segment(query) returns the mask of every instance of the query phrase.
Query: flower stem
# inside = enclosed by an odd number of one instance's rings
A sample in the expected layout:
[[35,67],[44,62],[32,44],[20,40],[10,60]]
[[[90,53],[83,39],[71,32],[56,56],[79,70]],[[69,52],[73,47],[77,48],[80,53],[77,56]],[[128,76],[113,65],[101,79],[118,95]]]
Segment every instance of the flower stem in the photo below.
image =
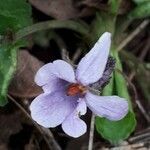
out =
[[93,145],[94,131],[94,127],[95,119],[95,115],[93,113],[91,117],[90,131],[89,137],[88,150],[92,150],[93,149]]
[[22,38],[23,38],[28,35],[42,30],[53,29],[57,29],[64,28],[73,30],[81,34],[82,35],[87,35],[89,31],[89,29],[87,25],[86,24],[82,24],[78,22],[69,20],[65,21],[55,20],[50,20],[52,21],[47,21],[34,24],[18,31],[15,35],[15,39],[16,41]]

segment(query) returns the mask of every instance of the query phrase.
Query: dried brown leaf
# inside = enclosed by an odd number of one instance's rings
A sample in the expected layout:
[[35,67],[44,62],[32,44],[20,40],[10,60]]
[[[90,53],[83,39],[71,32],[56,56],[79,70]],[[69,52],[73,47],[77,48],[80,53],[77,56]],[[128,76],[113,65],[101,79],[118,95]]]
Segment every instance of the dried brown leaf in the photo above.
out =
[[25,98],[30,98],[34,97],[38,95],[42,92],[41,88],[35,84],[34,79],[34,77],[37,71],[43,64],[43,63],[29,53],[28,51],[24,50],[20,50],[18,54],[18,63],[16,72],[13,78],[9,87],[9,93],[14,96],[16,97]]
[[90,14],[94,11],[93,10],[87,7],[79,7],[83,4],[80,4],[81,1],[69,0],[29,0],[29,1],[33,6],[41,11],[46,14],[57,19],[66,20],[66,19],[82,17],[92,15]]
[[0,116],[0,121],[1,119],[0,124],[0,143],[2,143],[3,144],[8,142],[10,136],[14,134],[19,132],[22,128],[20,120],[20,114],[17,110],[17,112],[10,113],[6,114],[8,113],[2,113],[1,111]]

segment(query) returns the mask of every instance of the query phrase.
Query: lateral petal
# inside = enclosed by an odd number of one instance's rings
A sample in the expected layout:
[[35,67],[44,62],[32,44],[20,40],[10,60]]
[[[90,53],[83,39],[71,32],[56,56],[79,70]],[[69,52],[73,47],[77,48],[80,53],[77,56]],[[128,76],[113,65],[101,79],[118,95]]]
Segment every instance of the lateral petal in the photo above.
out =
[[98,116],[103,117],[105,117],[110,120],[115,121],[120,120],[124,117],[125,117],[128,112],[128,102],[123,98],[121,98],[117,96],[98,96],[91,93],[87,93],[85,97],[87,105],[91,110],[94,113]]

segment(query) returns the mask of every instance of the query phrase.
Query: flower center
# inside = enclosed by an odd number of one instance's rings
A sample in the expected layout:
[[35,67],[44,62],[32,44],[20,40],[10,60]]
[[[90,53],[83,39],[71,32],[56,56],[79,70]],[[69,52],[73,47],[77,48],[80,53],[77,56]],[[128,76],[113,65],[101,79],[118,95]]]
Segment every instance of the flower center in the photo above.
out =
[[74,84],[70,84],[67,89],[67,95],[70,96],[74,96],[78,94],[84,94],[86,92],[87,88],[84,86],[77,83],[72,83]]

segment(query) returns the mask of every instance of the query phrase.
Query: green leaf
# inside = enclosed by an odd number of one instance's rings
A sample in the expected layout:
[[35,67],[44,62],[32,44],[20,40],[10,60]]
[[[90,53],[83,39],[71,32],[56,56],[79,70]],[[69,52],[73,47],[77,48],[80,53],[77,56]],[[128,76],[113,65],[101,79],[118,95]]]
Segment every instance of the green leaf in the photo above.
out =
[[17,59],[16,60],[17,54],[18,45],[1,45],[0,48],[0,106],[4,106],[7,102],[7,98],[6,97],[9,83],[14,72],[15,71]]
[[31,16],[31,9],[30,5],[25,1],[27,0],[0,0],[0,21],[1,19],[0,28],[0,34],[4,34],[8,31],[7,30],[15,31],[14,32],[22,28],[31,24],[32,23]]
[[17,31],[22,28],[31,24],[32,23],[31,16],[31,9],[30,5],[25,1],[27,0],[0,0],[0,21],[1,19],[0,26],[0,34],[5,36],[1,36],[7,38],[3,39],[2,38],[2,43],[0,43],[0,106],[4,106],[7,102],[7,96],[8,86],[9,84],[16,67],[17,59],[16,61],[17,54],[17,50],[22,44],[22,42],[20,46],[20,42],[17,42],[17,44],[11,44],[9,37],[7,37],[7,35],[10,31],[12,33]]
[[135,127],[135,118],[133,113],[129,112],[125,118],[119,121],[112,121],[105,119],[107,118],[102,118],[96,117],[96,128],[98,132],[102,135],[102,137],[108,140],[113,144],[115,145],[121,142],[122,140],[127,138],[134,129]]
[[121,97],[126,98],[128,101],[130,111],[132,111],[132,105],[130,99],[130,98],[127,87],[126,81],[122,73],[121,72],[123,71],[122,66],[120,59],[118,55],[118,53],[119,52],[115,51],[114,50],[113,55],[116,60],[116,69],[114,73],[115,77],[115,86],[116,94]]
[[[126,82],[124,78],[121,73],[120,73],[116,70],[114,73],[114,81],[115,81],[113,85],[114,90],[112,93],[112,84],[108,84],[108,88],[107,86],[106,89],[104,89],[103,95],[117,95],[124,98],[128,100],[129,107],[129,111],[126,117],[119,121],[111,121],[105,118],[96,117],[96,128],[98,132],[102,135],[102,137],[108,140],[113,144],[117,144],[128,137],[133,131],[134,130],[136,125],[136,121],[134,113],[132,109],[130,98],[127,87]],[[114,51],[113,50],[113,55],[116,60],[116,68],[122,71],[122,67],[118,54],[118,52]]]
[[105,96],[109,96],[113,94],[114,80],[114,73],[113,73],[110,80],[109,84],[106,85],[102,92],[102,95]]
[[136,6],[135,9],[132,10],[129,14],[129,18],[132,19],[138,19],[148,17],[150,16],[150,1],[146,2]]
[[115,21],[115,17],[111,14],[106,13],[102,12],[98,12],[97,11],[96,16],[94,20],[91,25],[90,37],[91,37],[90,43],[93,44],[91,43],[95,43],[100,36],[101,35],[105,32],[107,31],[108,32],[113,33],[114,31]]
[[116,18],[117,16],[120,3],[121,0],[109,0],[109,4],[110,8],[108,11],[109,12],[99,11],[96,13],[96,16],[91,25],[91,29],[90,34],[91,39],[90,44],[95,43],[100,36],[101,35],[105,32],[106,32],[106,31],[111,33],[112,35],[113,36],[115,32]]

